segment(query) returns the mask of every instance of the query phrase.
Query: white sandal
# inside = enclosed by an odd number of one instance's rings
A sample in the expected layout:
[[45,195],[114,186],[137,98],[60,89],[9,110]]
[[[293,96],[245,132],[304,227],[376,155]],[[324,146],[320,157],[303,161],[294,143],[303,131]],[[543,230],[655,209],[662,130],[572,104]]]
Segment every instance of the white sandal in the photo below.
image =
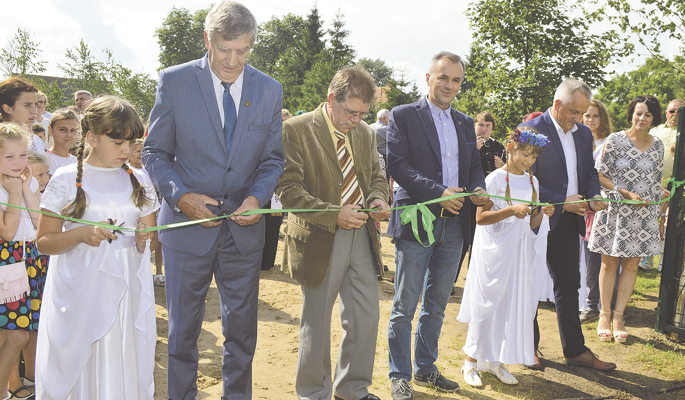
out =
[[[597,333],[601,341],[606,342],[611,342],[612,338],[612,333],[613,335],[612,329],[603,329],[599,328],[599,321],[598,324]],[[606,312],[601,310],[599,311],[600,315],[600,321],[601,323],[602,315],[608,315],[609,317],[610,327],[611,325],[611,317],[612,313],[610,312]]]
[[157,275],[154,275],[153,278],[153,282],[155,286],[160,287],[165,287],[165,276],[161,274]]

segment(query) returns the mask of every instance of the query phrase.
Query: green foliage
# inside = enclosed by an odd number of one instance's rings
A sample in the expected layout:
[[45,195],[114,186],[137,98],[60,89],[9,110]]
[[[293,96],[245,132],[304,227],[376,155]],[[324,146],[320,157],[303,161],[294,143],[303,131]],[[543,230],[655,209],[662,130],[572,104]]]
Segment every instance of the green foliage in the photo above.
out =
[[474,32],[473,42],[479,44],[472,48],[466,75],[469,84],[458,97],[455,105],[463,112],[474,115],[485,109],[491,109],[497,119],[497,131],[495,137],[500,137],[506,128],[512,128],[520,123],[522,116],[536,110],[543,111],[552,105],[554,92],[564,78],[574,78],[582,80],[592,87],[601,86],[604,82],[604,70],[611,58],[626,51],[625,46],[618,41],[618,35],[613,31],[597,34],[590,33],[590,23],[594,19],[583,16],[574,16],[584,12],[582,4],[563,0],[522,0],[514,2],[507,0],[480,0],[471,4],[467,12]]
[[[599,91],[596,97],[607,106],[615,131],[631,127],[627,119],[627,109],[629,104],[636,96],[648,94],[653,95],[659,100],[664,111],[670,101],[677,98],[681,99],[685,98],[685,75],[674,69],[671,65],[676,64],[685,65],[685,53],[667,62],[662,61],[662,57],[649,57],[643,65],[633,71],[613,76]],[[665,121],[665,115],[662,115],[662,120]]]
[[281,18],[275,17],[268,21],[260,25],[258,37],[249,55],[248,60],[249,64],[263,72],[271,76],[275,76],[279,69],[279,61],[284,54],[289,51],[293,51],[298,52],[303,50],[302,46],[304,38],[303,33],[306,27],[306,23],[303,17],[292,14],[287,14]]
[[380,87],[385,87],[390,81],[393,75],[393,69],[389,66],[384,61],[379,58],[375,60],[368,58],[360,58],[356,63],[356,65],[364,69],[370,73],[374,79],[377,86]]
[[13,37],[9,39],[7,45],[0,52],[0,69],[4,72],[6,77],[9,77],[16,74],[23,76],[30,74],[37,74],[46,70],[45,66],[46,61],[38,59],[43,50],[39,49],[40,43],[34,40],[33,35],[28,28],[18,28]]
[[685,41],[685,3],[681,0],[642,0],[638,2],[627,0],[606,0],[606,4],[595,0],[595,3],[602,4],[592,15],[598,18],[607,18],[612,22],[620,27],[621,31],[631,37],[635,37],[641,45],[647,49],[653,58],[667,64],[681,74],[685,75],[685,65],[682,59],[670,59],[662,53],[661,45],[665,38],[673,39],[682,45]]
[[406,72],[403,68],[397,71],[397,78],[390,78],[386,86],[387,90],[385,91],[386,101],[382,102],[378,104],[378,109],[384,108],[390,110],[397,106],[415,102],[422,96],[416,84],[405,79]]
[[160,69],[180,64],[203,57],[206,51],[204,39],[204,20],[210,8],[199,10],[192,14],[187,9],[173,7],[162,23],[162,27],[155,30],[155,36],[157,37],[160,48],[159,61],[161,65]]
[[[355,54],[354,49],[345,42],[350,33],[345,28],[344,16],[338,11],[330,29],[324,30],[316,3],[306,17],[288,14],[280,18],[276,17],[260,25],[260,33],[248,60],[251,65],[275,78],[283,85],[284,95],[284,107],[294,112],[301,109],[310,111],[326,99],[327,89],[336,71],[352,64]],[[330,36],[329,42],[324,38],[325,34]]]
[[[58,65],[69,79],[68,88],[70,93],[80,90],[87,90],[95,96],[110,94],[127,100],[133,104],[143,118],[147,116],[151,110],[155,100],[155,94],[157,82],[147,74],[135,73],[114,60],[112,52],[108,49],[103,50],[105,61],[101,61],[93,56],[88,45],[81,39],[78,46],[66,49],[66,62]],[[73,100],[65,101],[67,105],[73,104]],[[56,98],[49,95],[50,101],[54,102]]]

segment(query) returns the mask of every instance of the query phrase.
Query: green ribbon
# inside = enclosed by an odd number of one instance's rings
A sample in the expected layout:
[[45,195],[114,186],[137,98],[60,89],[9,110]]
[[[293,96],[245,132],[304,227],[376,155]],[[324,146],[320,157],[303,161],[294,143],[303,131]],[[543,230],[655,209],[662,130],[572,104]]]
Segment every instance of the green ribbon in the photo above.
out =
[[[51,212],[45,212],[11,204],[0,202],[0,205],[38,213],[77,223],[101,227],[114,231],[131,231],[143,233],[175,228],[179,228],[237,216],[247,216],[260,214],[283,213],[326,212],[339,212],[340,208],[322,209],[255,209],[238,214],[225,215],[198,220],[194,220],[158,226],[150,227],[143,230],[127,227],[121,227],[107,223],[96,222],[58,215]],[[433,230],[433,222],[437,217],[428,209],[427,205],[479,194],[473,193],[461,192],[449,196],[441,197],[412,205],[393,207],[389,210],[403,210],[400,216],[402,225],[411,224],[413,234],[419,243],[426,247],[432,245],[435,241]],[[554,206],[567,204],[582,203],[595,200],[589,199],[555,203],[545,203],[486,194],[487,197],[496,198],[539,206]],[[647,203],[648,205],[661,204],[671,199],[674,195],[676,189],[685,184],[685,180],[677,181],[672,176],[665,183],[672,183],[672,188],[669,196],[661,200]],[[643,201],[626,199],[620,200],[602,198],[596,200],[601,201],[633,205],[646,203]],[[421,224],[426,232],[428,245],[423,244],[419,236],[419,213],[421,213]],[[379,211],[376,209],[356,209],[356,211],[367,212]]]

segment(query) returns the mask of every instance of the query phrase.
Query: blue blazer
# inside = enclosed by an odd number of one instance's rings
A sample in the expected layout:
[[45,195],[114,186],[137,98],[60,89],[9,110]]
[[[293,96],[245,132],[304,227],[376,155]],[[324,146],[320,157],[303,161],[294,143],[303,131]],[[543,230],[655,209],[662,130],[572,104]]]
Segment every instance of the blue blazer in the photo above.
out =
[[[387,158],[390,175],[400,186],[394,198],[394,206],[412,205],[442,196],[446,187],[442,182],[442,164],[439,139],[425,96],[419,102],[397,107],[392,110],[387,129]],[[450,108],[452,118],[454,122],[458,138],[459,154],[459,185],[471,192],[477,187],[485,188],[484,176],[480,161],[480,154],[477,146],[473,119],[462,113]],[[388,228],[388,234],[405,240],[415,240],[411,226],[401,224],[400,217],[402,210],[392,211]],[[465,244],[470,242],[470,212],[471,202],[467,199],[460,213]],[[441,207],[438,203],[427,206],[439,219]],[[427,237],[425,231],[421,225],[420,237],[424,244]]]
[[[244,68],[244,78],[238,116],[230,154],[227,153],[222,125],[208,61],[206,54],[203,58],[163,70],[160,74],[155,104],[150,116],[149,132],[143,151],[143,160],[145,167],[164,199],[158,220],[159,225],[187,221],[187,217],[176,209],[177,200],[187,192],[199,193],[224,202],[225,208],[235,211],[249,194],[255,196],[262,207],[271,197],[285,165],[281,132],[282,86],[272,78],[246,64]],[[160,242],[175,250],[198,256],[206,255],[215,243],[220,227],[208,228],[194,226],[163,230],[159,234]],[[256,224],[244,227],[228,222],[235,243],[241,254],[248,255],[262,249],[264,242],[264,218]],[[216,212],[216,208],[208,207]]]
[[[530,127],[549,138],[550,143],[537,159],[532,168],[533,174],[538,178],[540,187],[539,198],[541,202],[556,203],[565,201],[568,179],[565,156],[560,139],[548,110],[542,115],[530,121],[520,124],[519,128]],[[577,158],[578,193],[588,199],[600,194],[600,185],[598,175],[594,165],[592,146],[593,137],[589,128],[582,124],[577,124],[578,130],[573,133]],[[557,206],[554,214],[550,219],[550,229],[554,229],[560,218],[563,206]],[[571,214],[577,217],[579,232],[584,233],[586,229],[583,217]]]

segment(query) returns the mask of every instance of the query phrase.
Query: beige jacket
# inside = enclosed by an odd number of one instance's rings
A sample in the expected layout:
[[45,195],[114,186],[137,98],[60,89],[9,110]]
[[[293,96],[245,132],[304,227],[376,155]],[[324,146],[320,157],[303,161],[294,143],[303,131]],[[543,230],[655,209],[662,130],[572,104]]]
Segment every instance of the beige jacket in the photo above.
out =
[[[279,181],[276,193],[284,208],[307,209],[340,209],[343,176],[328,126],[322,114],[323,103],[316,110],[290,119],[283,123],[283,141],[286,162],[284,172]],[[326,276],[332,252],[335,231],[340,228],[336,224],[338,211],[290,213],[285,231],[285,247],[282,266],[283,271],[306,287],[313,288],[320,286]],[[348,134],[359,185],[366,205],[376,198],[388,201],[389,189],[380,166],[373,130],[366,123],[362,122]],[[371,239],[374,256],[372,261],[379,275],[383,272],[378,233],[374,219],[368,218],[366,225]]]

